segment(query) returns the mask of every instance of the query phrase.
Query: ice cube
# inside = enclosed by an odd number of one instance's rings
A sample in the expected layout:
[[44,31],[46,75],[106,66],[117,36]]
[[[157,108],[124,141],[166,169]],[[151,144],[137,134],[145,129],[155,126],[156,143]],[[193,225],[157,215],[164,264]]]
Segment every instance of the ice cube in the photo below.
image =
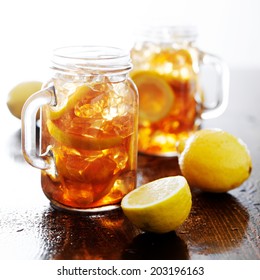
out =
[[91,99],[87,100],[79,101],[75,106],[75,107],[74,111],[76,116],[82,118],[101,118],[102,114],[102,112],[107,104],[107,100],[108,98],[106,93],[100,93],[98,92],[96,96]]
[[127,163],[128,159],[128,155],[124,147],[115,147],[117,148],[110,149],[109,152],[108,156],[116,163],[118,169],[124,169]]

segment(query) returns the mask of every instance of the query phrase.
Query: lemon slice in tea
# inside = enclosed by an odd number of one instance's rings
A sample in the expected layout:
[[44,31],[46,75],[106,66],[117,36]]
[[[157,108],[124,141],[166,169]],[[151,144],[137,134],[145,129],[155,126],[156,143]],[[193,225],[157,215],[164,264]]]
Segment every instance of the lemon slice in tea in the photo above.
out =
[[48,130],[49,132],[55,140],[67,146],[80,149],[93,150],[101,150],[111,148],[115,146],[120,144],[122,142],[123,138],[119,137],[120,136],[103,135],[96,138],[91,136],[72,134],[74,133],[69,133],[65,132],[55,125],[52,121],[48,120],[47,123]]
[[139,92],[140,107],[139,110],[139,117],[141,122],[144,121],[155,122],[160,120],[167,116],[171,109],[173,105],[174,99],[174,93],[169,85],[160,75],[155,72],[151,71],[137,71],[133,72],[131,76],[137,87]]
[[166,233],[174,230],[184,222],[188,216],[190,212],[192,204],[190,188],[186,180],[183,176],[174,176],[172,177],[167,177],[156,180],[146,184],[132,191],[125,196],[121,202],[121,206],[124,213],[132,223],[142,230],[159,233]]
[[73,109],[77,101],[82,99],[85,95],[86,96],[92,92],[90,88],[85,85],[81,85],[83,86],[78,87],[75,92],[71,95],[70,95],[66,104],[62,107],[57,110],[56,111],[55,106],[49,113],[49,117],[51,120],[55,120],[59,118],[66,113]]

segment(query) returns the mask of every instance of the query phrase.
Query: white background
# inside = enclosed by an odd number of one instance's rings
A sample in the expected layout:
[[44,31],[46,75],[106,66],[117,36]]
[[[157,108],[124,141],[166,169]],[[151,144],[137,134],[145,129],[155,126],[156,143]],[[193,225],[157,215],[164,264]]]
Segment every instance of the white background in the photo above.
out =
[[[2,113],[2,108],[8,111],[5,105],[8,91],[20,81],[36,79],[43,81],[47,79],[50,55],[52,50],[57,47],[68,45],[102,44],[130,48],[133,42],[133,32],[140,24],[191,24],[198,27],[199,33],[198,46],[202,49],[216,54],[224,59],[231,68],[239,69],[260,68],[260,0],[114,0],[0,0],[0,106],[0,113]],[[20,126],[19,120],[14,118],[9,114],[5,114],[11,118],[1,118],[1,123]],[[241,270],[237,270],[237,263],[233,264],[232,270],[229,263],[228,271],[234,276],[239,276]],[[20,274],[19,268],[14,270],[12,265],[6,267],[7,271]],[[222,272],[215,267],[210,275]],[[54,279],[55,270],[52,270],[50,279]],[[241,268],[246,273],[246,267],[244,263]],[[30,265],[24,266],[30,273]],[[45,268],[44,273],[50,272]],[[252,272],[253,268],[247,271]]]
[[20,81],[35,79],[43,81],[47,80],[50,55],[52,50],[57,47],[68,45],[102,44],[130,48],[134,40],[133,31],[142,24],[191,24],[197,26],[199,33],[197,45],[202,49],[220,56],[228,63],[231,68],[260,68],[260,0],[254,0],[140,0],[17,0],[9,0],[0,2],[0,73],[2,82],[0,86],[1,94],[7,94],[8,90]]

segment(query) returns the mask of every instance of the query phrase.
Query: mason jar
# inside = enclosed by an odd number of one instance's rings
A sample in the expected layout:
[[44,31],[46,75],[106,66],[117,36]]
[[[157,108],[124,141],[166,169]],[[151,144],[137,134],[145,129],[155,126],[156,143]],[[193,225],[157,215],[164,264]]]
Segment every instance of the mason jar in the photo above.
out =
[[[65,47],[54,50],[51,66],[51,79],[44,84],[42,89],[27,100],[22,110],[22,148],[25,159],[34,167],[41,169],[41,184],[44,193],[55,208],[78,211],[103,211],[117,208],[123,196],[135,188],[136,184],[137,152],[138,106],[138,96],[136,88],[129,76],[132,66],[129,52],[117,48],[98,46],[76,46],[74,47]],[[36,114],[40,107],[41,111],[39,148],[36,137]]]
[[[140,101],[139,118],[139,133],[138,148],[139,152],[152,155],[163,156],[174,156],[178,155],[178,147],[183,146],[186,140],[192,133],[200,128],[203,120],[216,117],[222,114],[227,106],[228,102],[229,80],[229,71],[225,62],[221,59],[198,48],[196,43],[197,37],[197,31],[195,27],[189,26],[149,26],[140,30],[131,52],[133,64],[133,69],[131,73],[132,78],[138,88]],[[202,78],[203,75],[205,82],[206,72],[209,76],[210,69],[216,81],[205,88],[205,84]]]

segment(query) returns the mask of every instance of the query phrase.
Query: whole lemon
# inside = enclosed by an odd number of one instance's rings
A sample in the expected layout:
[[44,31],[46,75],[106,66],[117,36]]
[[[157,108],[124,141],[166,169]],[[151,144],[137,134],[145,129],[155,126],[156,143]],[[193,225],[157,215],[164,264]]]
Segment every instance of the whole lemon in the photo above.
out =
[[242,140],[227,132],[220,129],[203,129],[198,131],[187,140],[185,147],[179,158],[179,163],[181,171],[191,187],[195,187],[208,192],[226,192],[239,186],[249,177],[252,167],[252,162],[249,151],[246,145]]
[[9,92],[7,101],[7,105],[11,113],[16,117],[20,119],[21,119],[21,112],[24,104],[27,99],[33,94],[41,89],[42,85],[42,83],[38,81],[26,81],[28,82],[23,82],[18,84]]

